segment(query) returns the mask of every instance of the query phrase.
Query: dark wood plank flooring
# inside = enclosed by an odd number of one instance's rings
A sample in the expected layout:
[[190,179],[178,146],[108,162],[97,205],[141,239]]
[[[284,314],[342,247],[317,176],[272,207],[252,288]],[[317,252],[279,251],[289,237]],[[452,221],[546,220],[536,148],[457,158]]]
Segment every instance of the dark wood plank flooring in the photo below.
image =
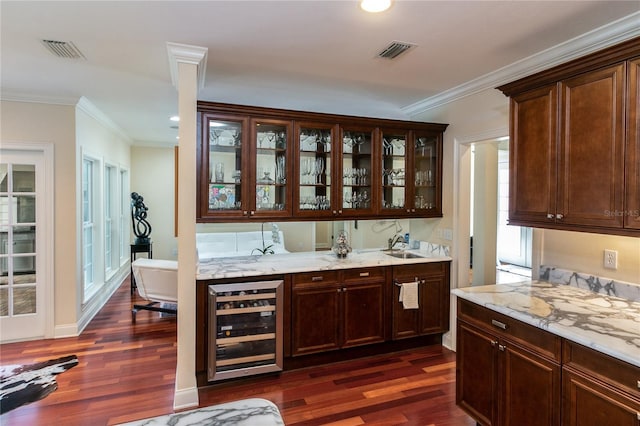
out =
[[[139,311],[136,325],[132,325],[130,311],[132,303],[140,299],[130,293],[127,280],[79,337],[33,341],[0,345],[0,365],[27,364],[75,353],[79,359],[79,365],[57,377],[59,388],[43,400],[16,409],[0,417],[0,426],[18,425],[108,425],[172,413],[176,356],[176,322],[174,318],[161,318],[157,312]],[[287,425],[475,425],[473,421],[455,406],[455,354],[439,345],[404,352],[285,372],[281,374],[242,379],[200,389],[200,406],[206,406],[251,397],[267,398],[277,404]]]

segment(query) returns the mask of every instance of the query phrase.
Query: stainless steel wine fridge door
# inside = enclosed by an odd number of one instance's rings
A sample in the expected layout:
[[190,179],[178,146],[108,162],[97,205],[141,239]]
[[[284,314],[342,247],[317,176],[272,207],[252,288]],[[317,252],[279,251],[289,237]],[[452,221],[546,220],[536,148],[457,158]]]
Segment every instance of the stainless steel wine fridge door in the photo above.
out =
[[226,284],[209,286],[209,316],[208,381],[214,381],[269,372],[282,371],[283,359],[282,339],[283,329],[282,298],[284,285],[282,280]]

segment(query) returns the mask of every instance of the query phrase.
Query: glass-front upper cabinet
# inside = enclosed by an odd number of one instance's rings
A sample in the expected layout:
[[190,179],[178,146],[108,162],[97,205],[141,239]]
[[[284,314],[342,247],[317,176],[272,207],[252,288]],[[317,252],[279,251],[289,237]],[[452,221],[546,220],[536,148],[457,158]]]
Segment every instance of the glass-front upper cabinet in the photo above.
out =
[[288,189],[290,185],[289,178],[290,159],[289,150],[292,125],[290,121],[262,119],[251,119],[251,125],[252,129],[251,152],[256,154],[249,157],[252,161],[251,174],[251,182],[254,189],[248,214],[252,216],[273,218],[290,216],[292,211],[291,204],[291,193]]
[[413,202],[415,210],[422,215],[441,215],[441,176],[442,158],[440,138],[440,134],[433,134],[416,132],[413,145],[414,181],[413,190]]
[[411,180],[412,172],[409,166],[409,155],[410,151],[409,140],[409,132],[401,130],[396,131],[392,130],[381,130],[382,151],[381,155],[382,161],[382,175],[381,179],[382,195],[380,202],[381,211],[385,214],[402,214],[411,213],[412,203],[409,202],[408,198],[411,194],[408,190],[408,184]]
[[247,155],[245,145],[248,120],[242,117],[238,117],[208,114],[204,114],[200,130],[203,141],[200,153],[202,166],[200,180],[207,183],[201,186],[200,203],[200,216],[229,217],[242,216],[243,210],[247,208],[244,187],[246,177],[242,174]]
[[336,181],[339,177],[334,162],[334,152],[336,148],[336,126],[324,123],[307,123],[301,122],[296,124],[294,142],[296,146],[297,158],[297,188],[294,198],[296,216],[331,217],[338,213],[334,194]]
[[349,215],[363,215],[372,214],[378,201],[378,189],[375,185],[377,173],[374,167],[374,146],[375,130],[369,128],[343,127],[341,133],[341,151],[342,190],[339,196],[340,208],[339,213]]

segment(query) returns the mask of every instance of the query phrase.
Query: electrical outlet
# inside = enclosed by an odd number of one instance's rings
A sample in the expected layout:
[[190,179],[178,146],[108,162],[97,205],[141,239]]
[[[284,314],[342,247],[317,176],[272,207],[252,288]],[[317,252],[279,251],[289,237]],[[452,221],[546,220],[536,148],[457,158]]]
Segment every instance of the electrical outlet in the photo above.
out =
[[451,241],[453,238],[453,234],[452,229],[447,228],[443,230],[443,236],[445,240],[447,240]]
[[614,250],[605,249],[604,252],[604,268],[616,270],[617,268],[617,256],[618,252]]

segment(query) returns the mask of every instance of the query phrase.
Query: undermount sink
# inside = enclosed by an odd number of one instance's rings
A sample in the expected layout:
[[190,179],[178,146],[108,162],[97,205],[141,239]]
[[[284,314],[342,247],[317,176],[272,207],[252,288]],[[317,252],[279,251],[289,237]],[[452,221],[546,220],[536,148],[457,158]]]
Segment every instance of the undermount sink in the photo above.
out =
[[414,253],[408,252],[401,250],[383,250],[383,253],[390,256],[397,258],[404,259],[418,258],[422,258],[423,256],[418,255]]

